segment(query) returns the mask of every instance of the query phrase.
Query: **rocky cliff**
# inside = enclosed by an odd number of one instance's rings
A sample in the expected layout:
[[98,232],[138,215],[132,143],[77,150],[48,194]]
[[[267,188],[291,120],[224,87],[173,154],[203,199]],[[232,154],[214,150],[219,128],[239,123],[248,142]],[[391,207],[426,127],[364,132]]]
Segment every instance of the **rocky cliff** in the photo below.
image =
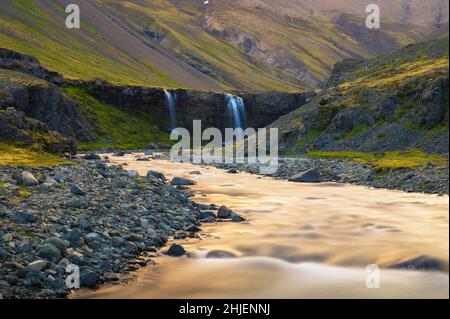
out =
[[[49,131],[54,131],[63,136],[72,138],[80,143],[82,149],[93,149],[109,147],[126,149],[143,148],[150,143],[161,142],[168,143],[169,123],[169,112],[164,90],[159,88],[113,85],[100,80],[91,81],[65,80],[62,75],[44,69],[35,58],[4,49],[0,49],[0,109],[14,108],[28,117],[38,121]],[[178,89],[169,91],[174,96],[177,119],[177,125],[191,129],[193,120],[202,120],[203,127],[216,127],[222,129],[232,126],[231,120],[227,115],[227,101],[224,93]],[[315,93],[259,93],[235,92],[244,99],[246,116],[248,120],[247,126],[257,128],[263,127],[306,103]]]
[[368,60],[347,60],[337,64],[329,80],[327,88],[303,107],[281,118],[270,126],[280,127],[282,138],[282,151],[291,154],[317,151],[330,152],[355,151],[368,152],[406,151],[417,149],[430,153],[448,156],[448,38],[408,46],[400,50]]

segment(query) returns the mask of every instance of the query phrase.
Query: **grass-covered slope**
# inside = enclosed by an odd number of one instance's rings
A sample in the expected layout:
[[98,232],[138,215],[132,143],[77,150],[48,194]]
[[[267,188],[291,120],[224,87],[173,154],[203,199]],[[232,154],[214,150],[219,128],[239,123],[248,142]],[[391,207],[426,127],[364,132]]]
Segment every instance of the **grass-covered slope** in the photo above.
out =
[[[394,15],[385,10],[382,29],[369,31],[364,27],[365,11],[351,10],[347,13],[349,6],[344,2],[333,3],[333,9],[327,9],[327,1],[275,1],[257,0],[248,1],[216,0],[208,4],[195,0],[130,0],[126,1],[110,0],[82,0],[77,2],[81,9],[81,30],[70,30],[65,27],[65,6],[71,2],[67,0],[5,0],[0,2],[0,46],[35,56],[49,69],[63,74],[67,77],[86,80],[100,78],[116,84],[154,86],[176,88],[184,87],[207,90],[300,91],[320,86],[327,78],[336,62],[353,57],[367,57],[416,41],[433,30],[435,7],[420,16],[420,21],[416,19],[398,20],[399,12]],[[419,7],[417,0],[412,2],[411,9],[415,13]]]
[[175,58],[168,52],[161,52],[152,47],[151,43],[141,39],[134,29],[122,23],[121,17],[112,17],[97,7],[93,1],[78,1],[81,11],[81,29],[66,29],[65,24],[65,7],[71,1],[55,0],[6,0],[0,2],[0,46],[37,57],[44,66],[50,70],[60,72],[69,78],[87,80],[98,78],[114,83],[168,87],[191,87],[207,89],[216,89],[221,88],[214,81]]
[[80,141],[77,147],[81,150],[90,150],[110,148],[127,150],[138,149],[142,149],[153,142],[170,144],[169,135],[166,133],[160,132],[156,125],[160,120],[143,111],[125,111],[120,109],[115,106],[103,103],[88,94],[84,88],[74,87],[69,87],[64,89],[65,93],[70,97],[75,100],[88,120],[93,124],[94,129],[91,133],[95,137],[95,141],[89,142]]
[[48,167],[66,164],[72,164],[74,163],[64,158],[59,155],[52,153],[39,151],[9,143],[5,143],[0,141],[0,167],[2,166],[21,167],[19,166],[30,167]]
[[[442,163],[442,156],[448,157],[448,38],[408,46],[400,50],[373,59],[357,61],[345,61],[337,65],[330,79],[328,88],[319,93],[310,103],[275,122],[271,126],[280,128],[282,136],[282,151],[289,155],[307,153],[318,157],[351,158],[363,160],[380,167],[387,166],[397,167],[421,165],[428,162]],[[437,158],[426,154],[438,154]]]
[[[263,90],[290,90],[307,86],[317,87],[328,78],[334,64],[344,58],[357,57],[367,57],[417,41],[429,29],[396,20],[398,13],[394,16],[388,11],[383,12],[383,29],[368,31],[365,27],[365,12],[356,10],[342,16],[352,6],[345,2],[334,4],[334,10],[328,9],[329,1],[316,1],[305,4],[300,1],[255,0],[249,1],[220,0],[212,1],[206,5],[202,1],[190,0],[138,0],[121,1],[115,0],[107,0],[102,2],[128,18],[144,29],[156,32],[160,35],[160,45],[168,48],[193,66],[228,85],[244,89]],[[424,18],[429,25],[433,24],[432,12]],[[416,9],[419,3],[415,1],[411,6]]]

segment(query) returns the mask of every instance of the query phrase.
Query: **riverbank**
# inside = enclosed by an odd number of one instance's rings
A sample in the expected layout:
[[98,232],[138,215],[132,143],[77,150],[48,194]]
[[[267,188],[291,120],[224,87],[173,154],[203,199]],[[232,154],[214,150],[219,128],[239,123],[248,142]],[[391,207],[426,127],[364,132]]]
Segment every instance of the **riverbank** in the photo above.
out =
[[[190,188],[195,201],[201,204],[220,203],[226,205],[247,219],[244,223],[210,223],[203,225],[200,237],[176,241],[189,252],[189,258],[172,258],[164,255],[156,257],[157,267],[144,267],[136,272],[136,279],[125,286],[119,285],[106,285],[95,291],[81,291],[74,294],[73,298],[448,298],[448,197],[383,189],[372,189],[355,185],[332,183],[298,183],[242,172],[232,173],[210,166],[176,163],[140,153],[121,156],[109,156],[110,161],[143,174],[150,168],[163,173],[169,178],[176,176],[191,178],[197,182]],[[371,264],[379,265],[381,277],[381,289],[368,289],[366,285],[366,267]],[[151,158],[147,162],[141,158]]]
[[[362,185],[370,187],[421,193],[438,194],[448,194],[449,189],[448,178],[449,169],[448,164],[444,165],[436,165],[431,163],[421,166],[410,168],[378,170],[368,164],[361,164],[354,161],[343,159],[319,159],[308,157],[303,157],[299,158],[280,158],[278,170],[269,176],[287,180],[292,179],[298,181],[302,178],[294,178],[304,173],[310,171],[310,181],[321,182],[334,182],[348,184]],[[215,164],[216,167],[228,170],[233,169],[258,174],[260,170],[260,165],[256,164]]]
[[[125,171],[121,166],[109,165],[94,155],[90,160],[75,159],[75,165],[64,165],[51,168],[22,168],[0,167],[0,298],[64,298],[70,292],[65,283],[67,266],[71,264],[79,266],[81,288],[95,288],[99,283],[112,282],[116,283],[129,279],[129,274],[141,266],[154,265],[153,257],[164,254],[167,249],[161,247],[174,239],[195,238],[202,222],[213,222],[218,218],[214,211],[219,207],[201,206],[190,200],[190,195],[183,185],[190,183],[185,180],[168,182],[163,175],[152,173],[141,176],[135,171]],[[219,221],[240,221],[239,215],[233,214]],[[180,256],[184,254],[179,248],[167,253]]]

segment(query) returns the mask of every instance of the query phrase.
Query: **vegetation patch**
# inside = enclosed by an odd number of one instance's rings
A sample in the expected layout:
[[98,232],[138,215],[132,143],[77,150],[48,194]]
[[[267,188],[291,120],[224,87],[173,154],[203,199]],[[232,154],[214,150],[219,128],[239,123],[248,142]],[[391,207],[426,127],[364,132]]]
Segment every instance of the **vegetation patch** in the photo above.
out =
[[93,142],[78,142],[78,149],[82,151],[110,148],[125,150],[141,149],[146,147],[149,143],[160,142],[170,144],[171,142],[167,133],[160,132],[154,125],[161,123],[161,120],[143,111],[137,111],[129,112],[122,110],[115,106],[106,104],[89,95],[85,88],[75,87],[69,87],[64,89],[67,94],[78,102],[87,119],[97,127],[93,133],[97,140]]
[[38,152],[34,150],[27,148],[21,147],[16,145],[0,142],[0,166],[8,166],[17,167],[21,166],[34,167],[49,167],[66,164],[70,164],[73,165],[74,163],[63,158],[57,155],[45,152]]
[[308,152],[308,156],[321,159],[346,159],[354,161],[361,164],[366,164],[371,166],[378,170],[401,169],[409,169],[418,167],[422,167],[430,163],[434,165],[444,166],[448,166],[448,159],[440,155],[434,154],[428,154],[419,150],[411,150],[407,152],[391,151],[379,154],[368,152],[353,152],[349,151],[331,152],[314,151]]

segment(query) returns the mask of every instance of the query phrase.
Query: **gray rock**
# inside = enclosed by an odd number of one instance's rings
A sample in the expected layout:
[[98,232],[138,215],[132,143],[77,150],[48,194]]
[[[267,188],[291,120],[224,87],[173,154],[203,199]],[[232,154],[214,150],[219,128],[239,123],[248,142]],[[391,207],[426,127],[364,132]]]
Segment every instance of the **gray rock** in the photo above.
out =
[[45,243],[47,243],[51,244],[57,248],[62,255],[68,247],[69,245],[69,243],[64,240],[59,238],[54,237],[45,241]]
[[35,260],[27,265],[26,270],[29,271],[38,271],[38,272],[45,268],[48,264],[48,262],[44,260]]
[[72,246],[78,246],[81,236],[81,232],[77,229],[73,229],[67,234],[66,239]]
[[82,196],[86,194],[78,185],[72,185],[70,189],[70,193],[74,194],[75,195]]
[[185,186],[194,185],[196,184],[195,181],[185,178],[178,177],[174,177],[171,182],[171,185],[178,186]]
[[24,241],[17,246],[15,250],[17,251],[15,252],[19,254],[26,253],[32,250],[33,247],[31,242],[27,240],[25,241]]
[[289,181],[294,182],[295,182],[316,183],[321,181],[320,169],[314,168],[294,175],[289,178]]
[[22,212],[14,212],[11,216],[11,220],[17,223],[24,224],[33,223],[36,221],[36,217],[30,213],[28,212],[24,212],[20,211]]
[[240,222],[244,221],[244,218],[237,214],[233,212],[232,214],[231,212],[231,221],[234,222]]
[[186,253],[185,248],[184,250],[183,246],[179,245],[175,243],[174,244],[173,243],[169,249],[166,254],[170,256],[177,257],[179,257],[185,255]]
[[127,171],[127,176],[131,178],[135,178],[139,176],[139,173],[138,172],[134,170],[129,170],[131,171]]
[[219,218],[226,219],[231,217],[231,215],[233,212],[232,210],[225,206],[221,206],[218,211],[217,216]]
[[24,185],[29,186],[34,186],[39,184],[38,180],[36,179],[32,173],[28,172],[24,171],[26,172],[22,172],[21,176],[21,180]]
[[101,158],[98,154],[92,153],[88,154],[83,157],[85,160],[100,160]]
[[97,273],[93,270],[89,268],[83,267],[80,272],[80,285],[81,287],[90,288],[95,288],[100,278],[99,274]]
[[116,236],[117,237],[113,237],[111,238],[112,246],[115,247],[122,247],[126,245],[126,240],[123,238]]
[[113,155],[118,157],[122,157],[125,156],[125,152],[121,151],[116,151]]
[[46,193],[50,191],[54,185],[53,183],[46,182],[44,183],[39,185],[39,191],[42,193]]
[[74,198],[74,199],[69,200],[65,202],[64,203],[65,206],[69,208],[82,208],[84,206],[84,202],[82,200]]
[[109,272],[103,275],[103,279],[104,278],[106,282],[115,282],[119,280],[119,278],[118,274]]
[[53,245],[49,243],[45,243],[38,248],[38,256],[47,260],[55,262],[59,261],[61,258],[61,254],[59,250]]
[[149,170],[147,173],[147,178],[152,177],[153,177],[162,181],[166,181],[167,180],[164,174],[161,173],[156,171]]
[[4,262],[10,258],[10,254],[4,250],[5,249],[0,248],[0,262]]

